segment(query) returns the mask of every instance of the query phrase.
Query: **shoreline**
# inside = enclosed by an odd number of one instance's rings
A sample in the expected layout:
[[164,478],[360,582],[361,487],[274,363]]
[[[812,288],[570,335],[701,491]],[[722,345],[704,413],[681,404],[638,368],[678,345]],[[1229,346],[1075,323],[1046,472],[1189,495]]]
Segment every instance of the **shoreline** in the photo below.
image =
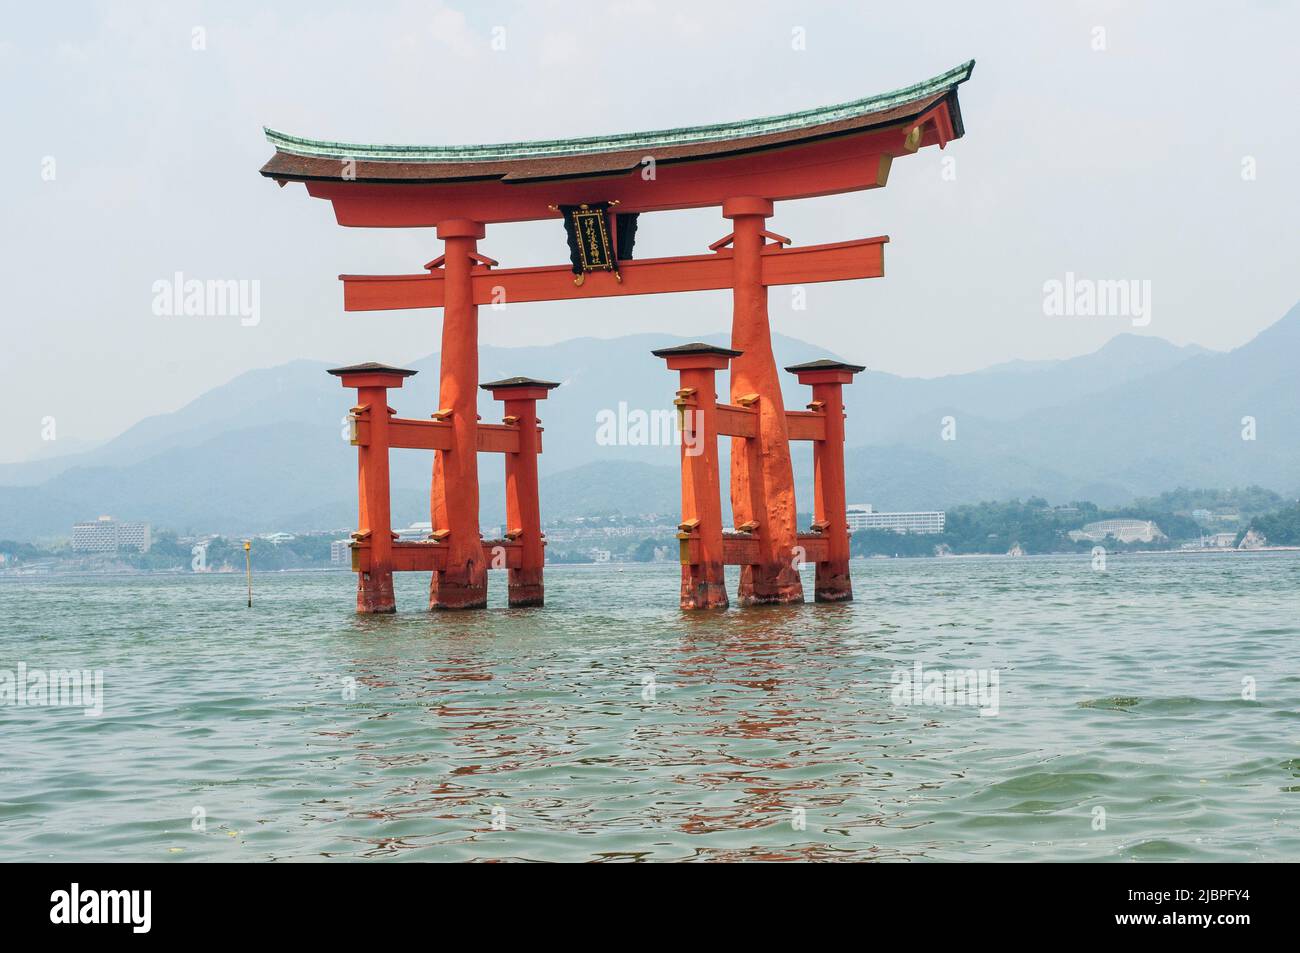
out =
[[[78,577],[104,578],[217,577],[243,578],[244,573],[211,571],[198,573],[172,569],[154,571],[144,570],[132,571],[58,570],[36,573],[0,572],[0,582]],[[1300,552],[1300,546],[1266,546],[1245,550],[1229,548],[1176,549],[1124,551],[1107,551],[1107,558],[1153,556],[1241,556]],[[1068,558],[1091,559],[1091,552],[1050,552],[1046,553],[1030,553],[1014,556],[1004,553],[975,553],[913,556],[855,555],[850,557],[852,562],[869,562],[875,560],[951,560]],[[253,576],[263,576],[304,574],[353,573],[350,568],[342,566],[253,570]],[[676,565],[671,561],[654,562],[636,562],[546,563],[546,569],[607,567],[621,570],[628,566]]]

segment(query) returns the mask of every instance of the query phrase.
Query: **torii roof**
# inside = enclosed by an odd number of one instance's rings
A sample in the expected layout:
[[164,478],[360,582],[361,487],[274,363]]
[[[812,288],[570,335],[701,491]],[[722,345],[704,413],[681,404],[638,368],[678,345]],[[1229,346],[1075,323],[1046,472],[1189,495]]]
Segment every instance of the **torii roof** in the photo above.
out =
[[385,145],[335,142],[301,137],[265,128],[267,139],[277,149],[260,174],[281,181],[340,181],[406,183],[433,183],[493,180],[514,183],[616,175],[637,169],[648,154],[659,164],[718,158],[831,138],[907,123],[945,104],[949,126],[937,140],[941,143],[963,136],[956,86],[969,79],[975,64],[972,60],[930,79],[901,89],[835,105],[751,120],[646,132],[559,140],[454,146]]

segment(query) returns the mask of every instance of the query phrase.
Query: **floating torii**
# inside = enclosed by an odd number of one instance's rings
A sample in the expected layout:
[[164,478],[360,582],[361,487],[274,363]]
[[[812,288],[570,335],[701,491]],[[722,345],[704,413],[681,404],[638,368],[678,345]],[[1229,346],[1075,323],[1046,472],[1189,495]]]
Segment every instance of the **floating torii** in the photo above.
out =
[[[340,226],[434,228],[445,249],[419,272],[384,276],[342,275],[346,311],[444,308],[436,439],[424,433],[417,445],[436,450],[431,499],[433,538],[426,543],[388,543],[385,459],[383,513],[368,513],[353,546],[360,611],[391,611],[393,569],[432,570],[429,608],[483,607],[491,546],[480,539],[476,453],[483,448],[511,454],[540,452],[540,441],[518,440],[519,419],[511,414],[485,446],[477,415],[478,305],[725,289],[733,290],[732,348],[663,355],[686,376],[730,367],[731,404],[684,384],[677,401],[684,412],[710,405],[708,426],[732,438],[731,503],[738,534],[723,550],[719,507],[685,491],[702,463],[683,458],[683,608],[726,606],[722,564],[740,564],[739,602],[749,604],[803,601],[798,561],[817,562],[817,600],[851,599],[842,451],[843,415],[837,389],[861,367],[835,362],[789,369],[815,388],[808,412],[785,411],[770,336],[766,290],[772,286],[883,276],[884,236],[802,247],[766,229],[774,202],[883,187],[894,159],[964,135],[956,88],[972,74],[973,60],[922,83],[843,104],[742,122],[600,137],[468,146],[393,146],[321,141],[265,130],[276,151],[260,172],[282,184],[301,180],[310,195],[331,201]],[[701,254],[645,259],[631,257],[640,213],[718,206],[733,228]],[[564,220],[570,264],[506,269],[477,250],[488,225],[545,219]],[[789,440],[815,440],[817,489],[813,532],[798,533]],[[383,380],[400,387],[403,371],[362,365],[338,373],[375,397]],[[541,553],[540,519],[504,543]],[[531,487],[516,479],[516,505],[536,513],[535,460]],[[365,434],[417,431],[404,421],[375,427],[373,415]],[[541,565],[535,569],[529,605],[541,602]],[[361,453],[373,468],[392,444]],[[532,382],[530,394],[544,398],[547,382]]]

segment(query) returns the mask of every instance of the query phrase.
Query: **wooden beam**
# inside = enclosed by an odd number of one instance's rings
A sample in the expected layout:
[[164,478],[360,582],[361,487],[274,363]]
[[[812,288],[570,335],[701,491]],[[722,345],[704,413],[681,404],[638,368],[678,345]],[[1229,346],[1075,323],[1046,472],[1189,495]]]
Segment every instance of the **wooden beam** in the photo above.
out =
[[[621,265],[621,281],[610,272],[590,272],[581,286],[576,286],[570,265],[507,269],[496,269],[480,265],[472,269],[473,298],[476,305],[552,300],[570,300],[631,295],[729,289],[733,284],[733,253],[727,249],[710,254],[624,261]],[[858,240],[811,246],[765,245],[762,254],[762,280],[764,285],[784,285],[878,277],[883,275],[883,245],[889,241],[887,235]],[[437,267],[428,273],[384,276],[339,275],[344,284],[344,306],[347,311],[389,310],[443,307],[445,298],[443,273]]]
[[[724,565],[756,565],[762,562],[762,554],[758,536],[750,534],[728,534],[723,537]],[[828,541],[825,536],[815,533],[798,533],[797,538],[798,545],[804,549],[804,561],[808,563],[822,562],[828,558]],[[685,564],[691,564],[699,558],[699,540],[688,536],[680,541],[680,559]]]
[[758,538],[753,536],[724,535],[723,544],[723,551],[724,565],[759,565],[762,561],[761,547]]
[[480,423],[477,427],[477,452],[519,453],[520,440],[518,427],[504,424],[484,424]]
[[797,537],[798,545],[804,549],[804,561],[810,563],[824,562],[829,556],[827,538],[821,534],[809,533],[800,533]]
[[[454,449],[454,433],[452,424],[445,420],[427,420],[398,418],[394,417],[389,420],[389,447],[396,449],[448,450]],[[517,426],[502,424],[481,424],[477,426],[477,452],[519,453],[519,432]],[[354,418],[352,444],[356,446],[367,446],[370,442],[371,427],[368,418]]]
[[780,246],[770,244],[764,247],[762,254],[762,283],[766,286],[797,284],[879,277],[883,277],[883,245],[889,241],[887,235],[866,239],[811,246]]
[[[448,547],[444,544],[431,541],[395,541],[392,545],[392,571],[441,571],[445,569]],[[519,568],[522,564],[522,544],[503,540],[484,540],[482,543],[485,561],[494,568]],[[352,571],[357,572],[370,572],[371,546],[367,540],[352,544]]]
[[451,450],[454,445],[454,433],[450,423],[437,420],[428,420],[391,418],[389,422],[389,431],[392,448],[401,448],[435,450]]
[[717,431],[719,435],[752,438],[756,438],[758,431],[758,419],[756,409],[728,404],[717,404]]
[[822,441],[826,439],[826,422],[824,414],[807,411],[786,411],[786,419],[788,439],[797,440]]

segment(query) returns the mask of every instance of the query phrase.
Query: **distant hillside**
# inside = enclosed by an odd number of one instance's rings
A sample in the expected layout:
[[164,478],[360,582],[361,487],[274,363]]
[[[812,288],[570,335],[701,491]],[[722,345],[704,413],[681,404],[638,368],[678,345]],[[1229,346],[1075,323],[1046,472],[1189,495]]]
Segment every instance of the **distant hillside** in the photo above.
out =
[[[1057,503],[1081,498],[1112,506],[1181,485],[1220,487],[1259,484],[1291,495],[1300,485],[1300,305],[1252,341],[1228,354],[1176,346],[1156,338],[1122,334],[1094,353],[1063,361],[1013,362],[969,374],[921,380],[868,371],[847,388],[848,492],[851,499],[891,509],[941,508],[983,500],[1041,496]],[[105,513],[186,531],[249,532],[338,528],[355,520],[355,452],[340,435],[350,398],[321,362],[299,361],[242,375],[177,411],[143,420],[101,447],[33,462],[0,466],[0,537],[19,540],[68,534],[72,522]],[[538,409],[545,428],[541,473],[544,508],[556,517],[604,509],[628,514],[677,510],[677,450],[670,446],[600,446],[596,413],[669,408],[676,378],[648,351],[686,338],[652,334],[608,339],[582,338],[542,348],[481,348],[482,379],[524,374],[563,382]],[[395,523],[427,519],[431,454],[403,450],[392,454]],[[435,404],[437,355],[411,364],[420,373],[391,397],[402,415],[424,418]],[[482,456],[482,524],[492,526],[503,519],[501,458]],[[782,365],[828,355],[812,345],[778,335],[773,344]],[[811,451],[796,447],[796,475],[801,501],[809,499]],[[788,375],[784,385],[787,407],[801,408],[809,395]],[[484,393],[478,405],[485,421],[499,419],[500,408]],[[1242,417],[1254,417],[1258,439],[1242,441]],[[941,439],[942,417],[956,420],[956,440]]]
[[[1288,493],[1300,485],[1300,377],[1295,370],[1300,353],[1300,309],[1300,305],[1251,341],[1230,353],[1203,353],[1091,393],[1045,405],[1026,401],[1021,414],[1011,419],[983,419],[954,405],[948,411],[958,417],[958,440],[945,444],[937,439],[937,420],[903,436],[901,443],[913,448],[931,450],[973,473],[1011,481],[1015,471],[1047,470],[1036,478],[1039,493],[1054,499],[1068,498],[1086,486],[1111,487],[1121,495],[1110,499],[1095,491],[1090,498],[1107,504],[1181,485],[1229,487],[1258,484]],[[1243,441],[1243,418],[1253,418],[1256,439]]]

